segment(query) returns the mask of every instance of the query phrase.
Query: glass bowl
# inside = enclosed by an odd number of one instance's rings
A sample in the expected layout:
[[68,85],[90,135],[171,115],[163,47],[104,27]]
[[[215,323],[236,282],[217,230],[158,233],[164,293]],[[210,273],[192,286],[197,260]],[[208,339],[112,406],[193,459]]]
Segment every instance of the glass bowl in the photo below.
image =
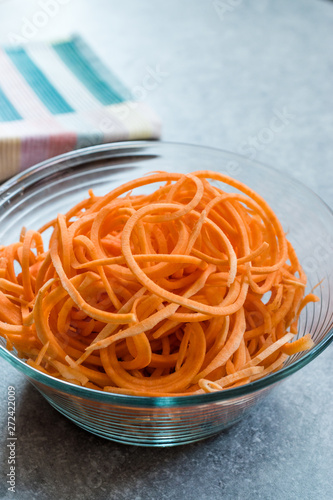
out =
[[215,170],[228,174],[246,183],[264,197],[278,215],[291,242],[294,246],[308,278],[307,292],[323,279],[316,291],[321,303],[311,304],[301,314],[299,334],[310,333],[315,345],[311,350],[291,356],[281,370],[247,385],[209,394],[173,397],[144,397],[113,394],[82,387],[50,377],[34,369],[5,348],[5,340],[0,338],[0,354],[27,377],[53,407],[81,427],[99,436],[122,443],[146,446],[170,446],[193,442],[220,432],[240,419],[278,383],[310,362],[329,345],[333,337],[333,302],[331,296],[333,288],[333,213],[311,190],[286,175],[243,157],[219,150],[189,145],[153,142],[130,142],[103,145],[75,151],[46,161],[14,177],[0,187],[0,244],[17,241],[22,226],[37,229],[59,212],[63,212],[85,197],[89,188],[93,188],[96,195],[104,194],[121,183],[156,170],[187,172],[204,169]]

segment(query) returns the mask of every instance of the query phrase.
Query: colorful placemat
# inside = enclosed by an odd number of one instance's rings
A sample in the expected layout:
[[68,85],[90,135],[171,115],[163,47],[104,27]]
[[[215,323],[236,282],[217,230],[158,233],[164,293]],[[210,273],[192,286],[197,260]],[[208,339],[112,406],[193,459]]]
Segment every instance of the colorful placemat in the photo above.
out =
[[51,43],[45,42],[29,43],[23,46],[5,47],[0,49],[0,181],[5,179],[47,158],[75,149],[92,145],[116,141],[159,138],[161,129],[160,120],[149,106],[141,101],[134,101],[130,92],[112,72],[101,61],[81,37],[76,36],[69,39]]

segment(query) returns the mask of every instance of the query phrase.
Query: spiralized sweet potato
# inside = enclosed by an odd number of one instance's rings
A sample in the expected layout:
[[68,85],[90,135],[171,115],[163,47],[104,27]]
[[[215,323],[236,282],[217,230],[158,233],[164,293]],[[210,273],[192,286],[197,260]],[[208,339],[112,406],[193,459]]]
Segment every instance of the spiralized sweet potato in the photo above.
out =
[[[261,196],[240,182],[216,172],[201,171],[188,174],[157,172],[127,183],[99,198],[89,191],[89,196],[64,215],[60,214],[38,231],[22,229],[19,242],[0,247],[0,334],[7,338],[7,348],[13,349],[33,367],[58,378],[91,388],[118,393],[149,396],[187,395],[218,391],[248,383],[281,368],[288,356],[313,347],[313,342],[308,334],[296,340],[299,312],[309,302],[319,300],[312,293],[304,297],[306,277],[276,215]],[[133,189],[154,184],[158,187],[149,194],[132,194]],[[53,227],[48,250],[44,250],[43,233]]]

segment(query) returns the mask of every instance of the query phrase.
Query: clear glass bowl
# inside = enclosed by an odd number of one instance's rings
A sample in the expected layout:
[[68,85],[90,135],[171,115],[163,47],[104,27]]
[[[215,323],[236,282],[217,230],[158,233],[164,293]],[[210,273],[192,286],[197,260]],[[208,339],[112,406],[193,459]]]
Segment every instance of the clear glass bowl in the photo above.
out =
[[112,394],[81,387],[55,379],[35,370],[6,349],[4,339],[0,338],[0,354],[25,375],[28,379],[58,411],[86,430],[102,437],[123,443],[147,446],[168,446],[188,443],[205,438],[221,431],[237,421],[275,385],[311,361],[327,347],[333,338],[333,302],[331,296],[333,288],[333,213],[311,190],[286,175],[240,156],[219,150],[188,145],[153,142],[129,142],[92,147],[72,152],[44,162],[13,178],[0,187],[0,244],[17,241],[22,226],[36,229],[59,212],[64,212],[87,195],[87,190],[93,187],[95,194],[104,194],[121,183],[156,170],[187,172],[204,169],[217,170],[243,181],[263,196],[277,213],[293,245],[308,276],[308,291],[323,279],[316,291],[320,298],[320,303],[308,305],[300,318],[300,335],[310,332],[315,344],[311,351],[292,356],[280,371],[244,386],[209,394],[178,397],[140,397]]

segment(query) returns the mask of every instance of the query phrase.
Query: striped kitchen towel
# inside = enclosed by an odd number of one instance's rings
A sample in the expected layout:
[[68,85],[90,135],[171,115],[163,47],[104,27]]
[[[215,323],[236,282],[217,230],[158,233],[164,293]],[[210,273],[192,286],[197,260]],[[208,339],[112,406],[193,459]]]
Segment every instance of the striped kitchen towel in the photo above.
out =
[[91,145],[115,141],[142,139],[157,139],[160,135],[160,121],[153,111],[142,101],[134,101],[129,91],[101,61],[80,37],[75,36],[67,40],[50,43],[38,42],[14,47],[0,48],[0,180],[3,180],[45,159],[74,149]]

